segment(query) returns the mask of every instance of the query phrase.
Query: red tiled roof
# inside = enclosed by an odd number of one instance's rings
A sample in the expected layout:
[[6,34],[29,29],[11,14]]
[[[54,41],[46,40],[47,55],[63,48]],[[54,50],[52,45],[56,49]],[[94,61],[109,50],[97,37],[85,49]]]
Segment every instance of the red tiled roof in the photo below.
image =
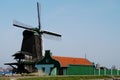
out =
[[58,61],[59,61],[62,67],[66,67],[71,64],[72,65],[93,65],[91,62],[84,58],[79,58],[67,57],[53,56],[51,57],[53,58]]

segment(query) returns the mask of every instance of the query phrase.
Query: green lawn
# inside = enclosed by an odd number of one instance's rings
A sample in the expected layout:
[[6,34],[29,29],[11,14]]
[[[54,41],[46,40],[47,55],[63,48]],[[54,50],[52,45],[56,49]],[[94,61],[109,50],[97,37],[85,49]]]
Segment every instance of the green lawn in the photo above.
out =
[[112,77],[108,76],[47,76],[49,77],[45,76],[47,77],[36,77],[24,78],[20,78],[17,80],[80,80],[93,79],[104,79],[102,78],[107,79]]
[[10,80],[10,78],[6,77],[0,77],[0,80]]
[[[42,77],[34,76],[21,76],[17,77],[13,77],[16,78],[15,80],[82,80],[95,79],[105,79],[107,80],[114,77],[110,76],[40,76]],[[12,77],[0,77],[0,80],[10,80]],[[120,79],[120,76],[113,76],[115,77],[119,77]]]

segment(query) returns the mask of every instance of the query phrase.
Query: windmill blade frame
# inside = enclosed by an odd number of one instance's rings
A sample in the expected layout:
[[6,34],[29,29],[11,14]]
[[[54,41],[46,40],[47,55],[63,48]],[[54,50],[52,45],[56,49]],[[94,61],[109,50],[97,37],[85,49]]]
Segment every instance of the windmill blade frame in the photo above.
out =
[[13,26],[21,28],[34,32],[34,28],[32,28],[32,27],[25,24],[15,20],[13,22]]
[[62,35],[55,33],[47,31],[41,31],[42,34],[47,34],[52,36],[61,37]]
[[40,14],[39,10],[40,12],[39,7],[39,3],[37,1],[37,8],[38,20],[38,27],[40,31],[41,29],[41,25],[40,18]]

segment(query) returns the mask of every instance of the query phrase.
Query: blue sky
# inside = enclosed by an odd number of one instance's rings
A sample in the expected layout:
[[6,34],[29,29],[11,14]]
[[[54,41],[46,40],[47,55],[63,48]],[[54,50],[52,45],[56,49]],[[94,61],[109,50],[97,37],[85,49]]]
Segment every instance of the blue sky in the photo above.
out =
[[120,1],[118,0],[18,0],[11,0],[13,1],[7,0],[0,0],[0,34],[1,38],[0,43],[0,66],[3,66],[3,63],[8,62],[14,61],[11,55],[20,50],[22,41],[22,32],[24,29],[17,28],[13,26],[12,27],[13,21],[13,20],[17,20],[23,23],[30,25],[34,27],[37,27],[37,19],[36,2],[38,1],[41,5],[41,19],[42,29],[60,33],[61,35],[62,33],[62,40],[60,41],[53,40],[47,39],[43,37],[44,41],[44,49],[50,49],[54,56],[55,55],[61,56],[78,57],[85,57],[85,53],[87,58],[88,59],[92,62],[99,63],[103,66],[111,67],[113,65],[120,67],[120,62],[119,64],[120,58],[120,35],[119,37],[120,31]]

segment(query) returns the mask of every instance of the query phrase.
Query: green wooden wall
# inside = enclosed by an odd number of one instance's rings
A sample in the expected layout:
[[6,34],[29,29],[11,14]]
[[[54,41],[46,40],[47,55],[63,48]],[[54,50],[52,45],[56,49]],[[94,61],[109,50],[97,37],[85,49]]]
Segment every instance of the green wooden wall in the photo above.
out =
[[92,66],[78,65],[69,65],[67,69],[67,74],[70,75],[93,75],[94,73],[94,67]]
[[120,75],[120,70],[116,70],[106,69],[97,69],[93,66],[79,65],[69,65],[67,69],[66,70],[66,75]]

